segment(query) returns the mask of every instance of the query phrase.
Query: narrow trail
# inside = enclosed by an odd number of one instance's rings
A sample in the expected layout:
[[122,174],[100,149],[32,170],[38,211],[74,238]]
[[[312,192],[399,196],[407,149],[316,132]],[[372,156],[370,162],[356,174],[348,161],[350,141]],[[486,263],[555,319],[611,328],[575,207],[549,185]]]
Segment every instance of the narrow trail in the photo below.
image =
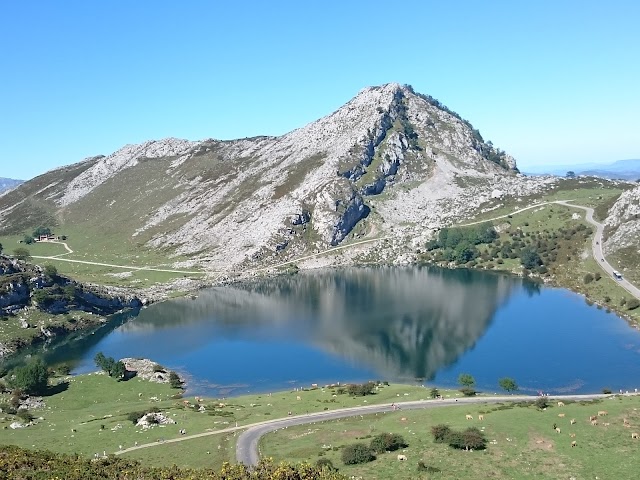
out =
[[[244,275],[271,270],[335,252],[370,243],[393,239],[392,235],[367,239],[331,248],[283,262],[263,267],[236,272],[230,271],[215,271],[209,272],[134,266],[128,265],[121,265],[61,258],[74,252],[65,242],[50,241],[49,243],[55,243],[62,244],[68,252],[52,256],[33,256],[33,258],[55,260],[83,264],[139,271],[148,271],[195,275],[217,275],[214,281],[218,280],[222,277],[237,273]],[[555,200],[557,201],[540,202],[514,211],[509,213],[490,218],[456,225],[462,227],[469,226],[497,220],[521,213],[528,210],[552,204],[557,204],[572,208],[582,209],[586,212],[585,219],[597,228],[592,241],[592,254],[594,259],[600,260],[598,263],[605,273],[615,280],[619,285],[636,298],[640,300],[640,289],[625,279],[617,279],[613,273],[615,269],[607,262],[602,250],[602,239],[604,226],[593,219],[594,208],[568,203],[573,200]]]

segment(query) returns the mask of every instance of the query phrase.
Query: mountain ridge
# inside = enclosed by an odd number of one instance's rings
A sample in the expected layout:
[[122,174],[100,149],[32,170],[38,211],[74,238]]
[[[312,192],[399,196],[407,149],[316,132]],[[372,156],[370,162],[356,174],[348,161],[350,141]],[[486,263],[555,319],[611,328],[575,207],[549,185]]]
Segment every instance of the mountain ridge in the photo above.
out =
[[496,193],[518,195],[543,189],[549,179],[526,179],[518,173],[515,160],[483,139],[472,125],[428,95],[416,94],[411,87],[395,83],[363,89],[341,108],[314,122],[277,137],[264,136],[241,139],[193,141],[171,138],[127,145],[108,156],[97,156],[41,175],[0,199],[0,234],[20,232],[43,223],[80,228],[91,235],[165,251],[177,266],[199,265],[208,270],[224,270],[268,263],[340,244],[349,236],[363,237],[404,228],[418,235],[468,214]]

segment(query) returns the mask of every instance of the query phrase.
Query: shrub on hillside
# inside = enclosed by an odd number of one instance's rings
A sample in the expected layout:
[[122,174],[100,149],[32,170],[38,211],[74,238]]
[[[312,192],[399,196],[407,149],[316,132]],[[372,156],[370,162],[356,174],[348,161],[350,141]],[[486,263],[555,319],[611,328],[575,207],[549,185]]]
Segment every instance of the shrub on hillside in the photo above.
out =
[[48,385],[49,372],[42,359],[36,358],[26,365],[14,369],[9,380],[9,385],[14,389],[18,389],[29,395],[39,395],[45,393]]
[[534,401],[534,405],[539,409],[541,410],[547,408],[549,405],[549,401],[548,397],[544,396],[540,396]]
[[183,384],[183,383],[179,376],[175,371],[171,371],[169,374],[169,384],[171,388],[182,388]]
[[591,273],[587,273],[584,277],[585,278],[583,280],[585,284],[589,284],[589,283],[593,282],[594,278],[594,277]]
[[347,386],[347,391],[350,395],[355,396],[363,396],[370,395],[374,394],[375,386],[376,386],[375,382],[368,382],[361,384],[351,384]]
[[363,443],[357,443],[348,445],[343,449],[342,454],[342,460],[346,465],[359,464],[366,463],[375,460],[375,456],[369,447]]
[[629,310],[633,310],[639,307],[640,307],[640,301],[634,297],[627,302],[627,309]]
[[464,396],[468,397],[475,396],[477,392],[473,387],[464,387],[460,389],[460,391]]
[[433,436],[436,443],[444,443],[449,435],[451,431],[451,429],[448,425],[444,424],[439,424],[431,427],[431,432]]
[[398,434],[388,433],[383,433],[376,436],[371,440],[370,445],[370,449],[377,453],[383,453],[387,451],[393,451],[397,450],[401,448],[406,448],[408,445],[402,436]]

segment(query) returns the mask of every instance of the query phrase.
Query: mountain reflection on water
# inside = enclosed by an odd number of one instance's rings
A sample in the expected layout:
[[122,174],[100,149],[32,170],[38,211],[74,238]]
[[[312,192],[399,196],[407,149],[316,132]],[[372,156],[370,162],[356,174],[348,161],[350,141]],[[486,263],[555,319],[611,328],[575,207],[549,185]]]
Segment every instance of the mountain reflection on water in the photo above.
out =
[[[418,378],[431,379],[439,369],[455,362],[460,355],[473,346],[489,326],[496,310],[522,281],[508,276],[479,274],[475,272],[420,268],[360,268],[345,270],[303,273],[290,277],[277,277],[238,287],[213,288],[201,292],[196,300],[184,299],[163,304],[142,312],[136,320],[123,326],[124,330],[156,329],[183,323],[205,323],[207,332],[171,339],[172,348],[190,348],[207,342],[211,336],[290,339],[311,344],[356,364],[371,367],[385,377],[411,379]],[[537,287],[533,284],[527,284],[533,293]]]
[[486,272],[415,267],[399,268],[376,267],[305,272],[289,277],[266,278],[240,285],[201,290],[197,299],[182,298],[155,304],[134,314],[116,316],[102,328],[23,352],[43,354],[48,363],[69,362],[77,373],[95,370],[93,359],[99,350],[114,358],[145,357],[189,375],[189,393],[219,396],[255,391],[273,391],[317,383],[375,380],[412,382],[420,378],[444,386],[454,386],[459,372],[471,373],[483,391],[496,391],[499,377],[514,377],[524,392],[599,392],[602,388],[629,389],[640,387],[640,334],[617,316],[586,304],[582,297],[562,289],[547,288],[516,277]]

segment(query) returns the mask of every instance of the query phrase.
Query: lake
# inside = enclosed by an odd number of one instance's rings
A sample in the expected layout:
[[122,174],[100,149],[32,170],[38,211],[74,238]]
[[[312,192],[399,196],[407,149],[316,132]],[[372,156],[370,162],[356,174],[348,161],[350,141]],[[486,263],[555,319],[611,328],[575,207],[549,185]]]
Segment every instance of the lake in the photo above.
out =
[[135,315],[120,315],[92,334],[86,334],[46,347],[45,359],[50,362],[69,362],[77,373],[94,370],[93,357],[99,350],[112,357],[145,357],[189,375],[188,393],[223,396],[329,383],[374,380],[454,386],[460,372],[471,373],[482,391],[498,391],[497,380],[505,375],[515,379],[523,392],[577,393],[598,392],[603,388],[631,390],[640,386],[640,333],[614,314],[586,304],[584,298],[566,290],[549,288],[512,276],[493,273],[425,267],[377,267],[305,272],[292,276],[271,278],[240,286],[213,288],[200,291],[196,299],[183,298],[152,305]]

